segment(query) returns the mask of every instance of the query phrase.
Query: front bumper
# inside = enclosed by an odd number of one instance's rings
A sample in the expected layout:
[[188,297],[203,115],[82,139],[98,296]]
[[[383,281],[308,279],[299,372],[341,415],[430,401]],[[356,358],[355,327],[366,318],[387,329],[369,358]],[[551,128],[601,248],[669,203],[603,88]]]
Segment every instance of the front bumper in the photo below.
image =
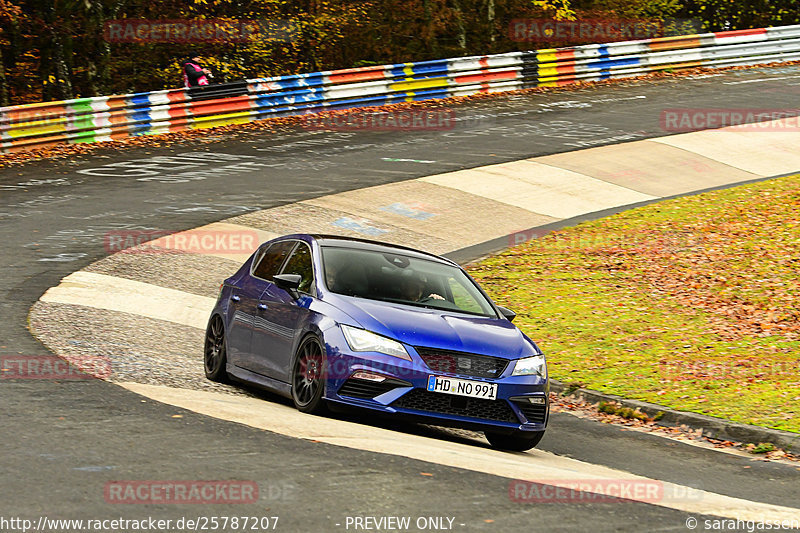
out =
[[[412,346],[405,345],[412,361],[373,352],[355,352],[350,349],[339,328],[335,327],[325,332],[327,359],[325,397],[334,409],[344,410],[349,407],[368,409],[378,414],[434,424],[503,433],[544,431],[549,417],[549,381],[538,376],[511,376],[513,365],[509,364],[497,378],[477,377],[468,373],[445,372],[430,369]],[[473,398],[427,391],[428,377],[436,375],[498,385],[496,400]],[[386,377],[383,383],[352,377],[358,370]]]

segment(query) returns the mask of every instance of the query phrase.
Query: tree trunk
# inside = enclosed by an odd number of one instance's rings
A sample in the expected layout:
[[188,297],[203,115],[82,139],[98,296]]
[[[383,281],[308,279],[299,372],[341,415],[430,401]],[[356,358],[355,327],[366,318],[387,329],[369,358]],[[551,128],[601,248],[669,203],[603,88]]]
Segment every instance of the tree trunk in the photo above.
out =
[[495,0],[488,0],[487,5],[487,21],[489,40],[489,47],[487,51],[492,52],[494,51],[494,46],[496,38],[495,31]]
[[458,46],[462,53],[466,53],[466,28],[464,22],[463,11],[460,0],[452,0],[452,4],[455,15],[457,27],[457,40]]
[[423,52],[435,58],[439,57],[438,42],[436,36],[436,31],[433,18],[433,14],[431,4],[431,0],[423,0],[424,12],[424,33],[422,37],[424,50]]
[[7,84],[7,80],[4,67],[4,61],[2,48],[0,46],[0,107],[7,106],[9,105],[9,93]]
[[55,71],[56,84],[59,98],[63,100],[67,100],[73,98],[73,92],[71,76],[66,60],[66,55],[64,47],[64,39],[62,35],[56,31],[52,32],[53,42],[53,60]]

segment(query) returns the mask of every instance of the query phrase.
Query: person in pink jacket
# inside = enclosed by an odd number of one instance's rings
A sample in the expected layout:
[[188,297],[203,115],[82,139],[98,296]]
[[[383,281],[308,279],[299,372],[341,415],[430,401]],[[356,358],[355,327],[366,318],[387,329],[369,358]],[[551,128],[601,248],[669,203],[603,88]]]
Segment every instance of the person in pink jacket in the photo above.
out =
[[184,84],[186,88],[209,85],[209,81],[212,77],[210,70],[202,67],[199,63],[199,56],[193,56],[193,57],[186,59],[182,62]]

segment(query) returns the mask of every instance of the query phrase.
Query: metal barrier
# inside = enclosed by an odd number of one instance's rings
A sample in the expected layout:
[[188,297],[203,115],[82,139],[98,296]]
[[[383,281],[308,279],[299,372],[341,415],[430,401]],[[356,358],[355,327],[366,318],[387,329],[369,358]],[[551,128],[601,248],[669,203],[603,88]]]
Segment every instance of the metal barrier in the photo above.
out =
[[329,110],[376,106],[394,103],[508,91],[534,87],[560,86],[578,82],[637,76],[654,71],[751,65],[800,60],[800,25],[653,39],[398,64],[257,79],[196,89],[183,89],[32,104],[0,108],[0,150],[10,152],[65,143],[93,142],[242,123],[278,116],[295,115]]

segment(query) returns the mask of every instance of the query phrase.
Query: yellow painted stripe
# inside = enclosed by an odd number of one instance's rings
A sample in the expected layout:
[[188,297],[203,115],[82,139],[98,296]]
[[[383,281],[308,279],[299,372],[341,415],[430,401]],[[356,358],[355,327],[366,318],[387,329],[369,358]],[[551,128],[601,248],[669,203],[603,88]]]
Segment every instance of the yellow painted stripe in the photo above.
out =
[[223,115],[217,115],[209,117],[194,117],[190,129],[198,129],[237,124],[243,124],[252,121],[254,113],[251,111],[245,111],[243,112],[234,113]]
[[428,79],[405,81],[390,84],[390,91],[405,92],[428,88],[443,87],[447,87],[448,83],[446,78],[428,78]]
[[539,63],[548,62],[554,62],[557,60],[556,49],[545,49],[537,51],[537,60]]
[[553,66],[554,67],[543,67],[539,66],[538,71],[539,78],[541,79],[549,77],[554,77],[558,76],[557,67]]
[[39,127],[30,127],[29,123],[22,128],[11,129],[6,132],[11,138],[18,138],[57,133],[62,133],[66,131],[66,124],[62,123],[48,123],[44,120],[41,124],[46,124]]

